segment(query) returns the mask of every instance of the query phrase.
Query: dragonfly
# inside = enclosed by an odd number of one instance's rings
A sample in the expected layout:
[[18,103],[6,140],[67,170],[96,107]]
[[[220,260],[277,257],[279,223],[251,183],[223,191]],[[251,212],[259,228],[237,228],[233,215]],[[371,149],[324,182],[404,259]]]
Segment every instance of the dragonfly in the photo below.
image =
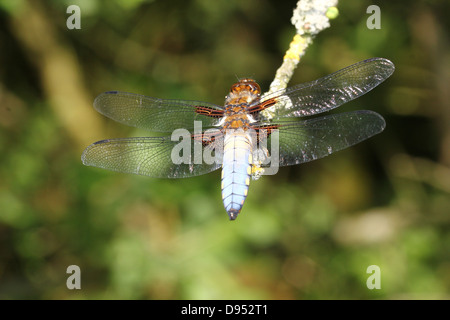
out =
[[356,144],[383,131],[385,127],[385,119],[374,111],[361,110],[315,117],[314,115],[329,111],[365,94],[387,79],[395,70],[394,64],[385,58],[372,58],[354,64],[317,80],[297,85],[264,95],[256,81],[245,77],[232,85],[223,106],[201,101],[162,99],[131,93],[112,91],[102,93],[94,101],[94,108],[103,115],[123,124],[156,132],[166,132],[172,135],[160,137],[139,137],[108,139],[95,142],[85,149],[81,158],[84,165],[125,173],[137,174],[157,178],[184,178],[197,176],[221,169],[221,187],[223,204],[230,220],[235,220],[241,211],[247,196],[251,178],[255,180],[266,174],[275,174],[279,167],[299,164],[322,158],[330,154]]

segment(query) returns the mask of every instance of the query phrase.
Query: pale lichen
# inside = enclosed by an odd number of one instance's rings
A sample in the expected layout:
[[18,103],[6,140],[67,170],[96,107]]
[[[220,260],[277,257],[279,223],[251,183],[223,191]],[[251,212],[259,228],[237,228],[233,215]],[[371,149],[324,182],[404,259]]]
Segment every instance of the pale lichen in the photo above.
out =
[[[296,29],[296,33],[291,42],[288,49],[285,54],[283,59],[283,63],[277,71],[275,77],[270,86],[269,91],[263,95],[262,100],[273,93],[285,89],[302,57],[305,53],[307,48],[313,41],[314,36],[330,26],[329,20],[337,17],[338,13],[336,6],[338,2],[337,0],[299,0],[296,7],[293,12],[291,20]],[[275,105],[263,111],[262,114],[267,118],[271,118],[271,114],[279,106]]]

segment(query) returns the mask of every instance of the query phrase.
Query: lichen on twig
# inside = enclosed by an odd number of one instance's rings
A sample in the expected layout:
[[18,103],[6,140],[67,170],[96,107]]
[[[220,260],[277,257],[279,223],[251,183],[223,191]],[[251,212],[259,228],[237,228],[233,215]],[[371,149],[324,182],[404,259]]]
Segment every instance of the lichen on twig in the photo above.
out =
[[[329,20],[336,18],[338,12],[336,7],[338,2],[337,0],[299,0],[297,6],[294,10],[291,20],[296,29],[296,33],[291,42],[288,49],[285,54],[283,59],[283,63],[277,71],[275,77],[270,86],[269,90],[263,97],[280,90],[285,89],[302,57],[305,53],[308,46],[313,43],[313,38],[321,31],[329,27]],[[270,107],[262,112],[270,113]]]

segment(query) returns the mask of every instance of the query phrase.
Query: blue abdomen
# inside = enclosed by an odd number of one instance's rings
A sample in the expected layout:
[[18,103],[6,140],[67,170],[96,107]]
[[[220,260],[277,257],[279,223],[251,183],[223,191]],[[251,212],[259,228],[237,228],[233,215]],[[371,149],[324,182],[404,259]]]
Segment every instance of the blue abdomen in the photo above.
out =
[[243,132],[234,132],[236,133],[226,134],[224,144],[224,151],[222,173],[222,195],[224,206],[231,220],[235,219],[241,210],[247,195],[250,181],[252,158],[252,153],[251,140],[249,136]]

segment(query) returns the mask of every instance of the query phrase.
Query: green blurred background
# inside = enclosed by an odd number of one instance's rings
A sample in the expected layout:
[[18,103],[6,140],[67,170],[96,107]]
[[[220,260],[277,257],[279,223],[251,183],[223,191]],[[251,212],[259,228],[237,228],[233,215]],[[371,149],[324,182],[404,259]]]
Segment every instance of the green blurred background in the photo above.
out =
[[[235,78],[249,76],[258,80],[264,91],[270,83],[295,31],[289,20],[297,1],[241,0],[150,1],[136,0],[0,1],[0,299],[8,299],[446,299],[450,299],[450,106],[449,1],[437,0],[374,2],[355,0],[339,2],[339,14],[328,29],[319,34],[301,62],[290,85],[313,80],[364,59],[377,56],[390,59],[397,66],[393,76],[369,94],[339,108],[338,112],[361,109],[375,110],[386,118],[386,131],[358,145],[315,162],[280,169],[279,174],[252,182],[244,210],[236,221],[229,222],[221,200],[219,172],[189,179],[161,180],[112,172],[81,165],[81,151],[93,141],[108,138],[152,135],[108,120],[93,109],[92,103],[97,94],[112,89],[159,97],[201,100],[221,104]],[[81,290],[66,289],[66,267],[77,264],[81,269]],[[81,30],[66,29],[67,9],[72,3],[81,6]],[[368,30],[366,8],[373,3],[381,7],[381,30]],[[377,264],[381,270],[381,290],[368,290],[366,267]]]

